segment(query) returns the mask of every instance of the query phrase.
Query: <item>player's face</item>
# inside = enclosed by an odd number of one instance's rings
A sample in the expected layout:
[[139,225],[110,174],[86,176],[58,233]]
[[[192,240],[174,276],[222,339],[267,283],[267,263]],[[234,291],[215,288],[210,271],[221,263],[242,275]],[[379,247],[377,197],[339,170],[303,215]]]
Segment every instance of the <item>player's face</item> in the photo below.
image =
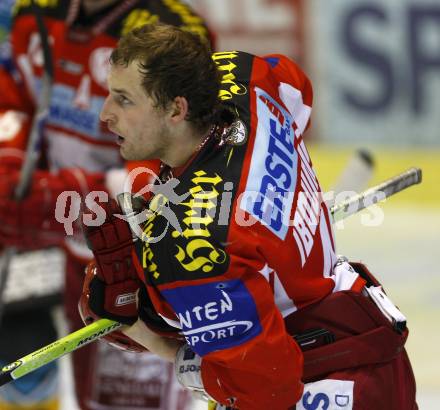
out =
[[131,160],[163,159],[169,145],[169,131],[166,120],[167,116],[165,111],[155,107],[153,101],[143,90],[141,83],[141,77],[136,61],[126,67],[112,64],[108,79],[109,93],[101,112],[101,120],[107,123],[108,128],[117,135],[117,142],[120,147],[120,152],[124,159]]

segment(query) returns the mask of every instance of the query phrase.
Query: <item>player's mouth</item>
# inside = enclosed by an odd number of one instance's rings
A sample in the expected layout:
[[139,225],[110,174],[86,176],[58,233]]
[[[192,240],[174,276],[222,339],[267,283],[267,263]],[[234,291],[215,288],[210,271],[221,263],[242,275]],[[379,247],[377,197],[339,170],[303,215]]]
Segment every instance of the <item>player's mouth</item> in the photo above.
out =
[[118,133],[118,130],[111,126],[111,124],[107,122],[106,124],[109,131],[116,136],[116,141],[117,145],[122,145],[125,139]]

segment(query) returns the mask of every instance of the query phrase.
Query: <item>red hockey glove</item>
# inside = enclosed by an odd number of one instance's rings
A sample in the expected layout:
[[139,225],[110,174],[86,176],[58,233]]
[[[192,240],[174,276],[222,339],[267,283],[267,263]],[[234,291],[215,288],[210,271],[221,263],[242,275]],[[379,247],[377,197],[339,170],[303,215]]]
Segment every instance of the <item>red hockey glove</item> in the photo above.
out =
[[[91,309],[90,304],[91,300],[96,299],[92,304],[97,304],[98,298],[103,306],[104,302],[105,296],[105,286],[103,283],[104,291],[104,298],[102,294],[98,295],[96,293],[96,285],[90,285],[94,282],[101,280],[97,278],[97,268],[94,260],[87,266],[83,288],[83,292],[78,305],[79,312],[84,323],[88,325],[101,318],[102,317],[109,317],[104,313],[105,316],[101,316],[97,314]],[[115,331],[103,337],[104,340],[116,347],[122,350],[137,352],[142,352],[147,350],[144,347],[119,331]],[[136,315],[136,305],[134,302],[128,310],[129,315],[130,314]],[[112,292],[108,289],[107,289],[109,294]],[[102,305],[100,309],[104,309]],[[99,289],[98,294],[101,292]]]
[[[65,226],[56,220],[56,206],[59,195],[66,191],[75,191],[79,199],[83,195],[88,193],[90,188],[104,187],[102,175],[98,174],[87,175],[82,171],[78,169],[73,170],[65,169],[56,174],[52,174],[47,171],[38,170],[34,172],[31,185],[28,193],[23,200],[17,202],[14,198],[14,191],[19,182],[20,174],[19,170],[8,167],[0,171],[0,244],[23,248],[31,248],[36,246],[55,245],[60,243],[66,235]],[[59,215],[66,215],[72,210],[70,201],[61,201],[65,208],[57,210]]]
[[[88,306],[95,315],[118,321],[129,325],[135,322],[139,316],[150,329],[163,336],[178,338],[182,338],[177,329],[169,325],[161,316],[157,314],[146,288],[141,279],[143,272],[137,272],[132,259],[136,257],[132,234],[129,224],[124,220],[114,215],[121,215],[122,211],[116,201],[112,200],[103,206],[107,215],[104,224],[98,227],[83,226],[84,233],[89,247],[93,252],[96,263],[96,268],[94,274],[89,273],[90,277],[86,277],[87,287],[83,290],[89,294]],[[139,308],[136,307],[136,291],[138,295]]]
[[96,268],[94,276],[90,278],[89,282],[90,293],[89,306],[96,315],[114,320],[126,324],[133,324],[137,319],[136,293],[142,283],[133,263],[134,251],[133,237],[128,223],[124,220],[117,217],[123,214],[118,204],[112,199],[107,203],[101,204],[105,212],[105,222],[99,226],[91,226],[83,225],[83,230],[87,243],[95,258]]

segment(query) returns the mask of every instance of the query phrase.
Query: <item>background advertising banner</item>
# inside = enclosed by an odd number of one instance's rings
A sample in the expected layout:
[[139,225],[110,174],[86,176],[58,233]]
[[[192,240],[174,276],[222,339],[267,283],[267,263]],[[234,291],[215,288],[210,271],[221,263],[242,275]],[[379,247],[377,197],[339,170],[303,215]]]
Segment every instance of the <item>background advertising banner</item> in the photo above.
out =
[[361,143],[387,143],[429,145],[440,144],[440,0],[349,0],[311,0],[307,3],[309,20],[307,37],[308,68],[313,80],[316,99],[314,117],[316,134],[321,140]]
[[205,17],[217,35],[218,42],[217,49],[222,50],[241,50],[250,52],[260,55],[270,53],[281,53],[301,60],[303,56],[303,50],[302,46],[303,40],[302,36],[304,20],[303,11],[303,0],[192,0],[188,2]]

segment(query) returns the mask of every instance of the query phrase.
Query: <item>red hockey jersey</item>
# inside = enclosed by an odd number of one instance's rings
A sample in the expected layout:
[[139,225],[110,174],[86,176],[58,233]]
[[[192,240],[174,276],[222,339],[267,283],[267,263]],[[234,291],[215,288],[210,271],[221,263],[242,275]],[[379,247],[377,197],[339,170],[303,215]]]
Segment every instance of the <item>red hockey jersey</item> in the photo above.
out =
[[260,58],[241,52],[217,52],[213,57],[223,75],[220,96],[224,104],[238,117],[219,140],[213,136],[180,175],[172,197],[159,185],[149,208],[155,212],[143,225],[144,239],[137,244],[137,253],[149,293],[157,310],[168,322],[181,329],[190,348],[202,358],[201,372],[204,385],[208,393],[219,402],[245,410],[275,409],[284,410],[294,405],[301,396],[302,352],[286,330],[283,318],[296,310],[319,300],[334,291],[359,287],[364,283],[354,271],[335,270],[336,256],[329,212],[321,196],[321,190],[302,136],[308,124],[312,106],[312,89],[309,81],[297,65],[280,54]]

